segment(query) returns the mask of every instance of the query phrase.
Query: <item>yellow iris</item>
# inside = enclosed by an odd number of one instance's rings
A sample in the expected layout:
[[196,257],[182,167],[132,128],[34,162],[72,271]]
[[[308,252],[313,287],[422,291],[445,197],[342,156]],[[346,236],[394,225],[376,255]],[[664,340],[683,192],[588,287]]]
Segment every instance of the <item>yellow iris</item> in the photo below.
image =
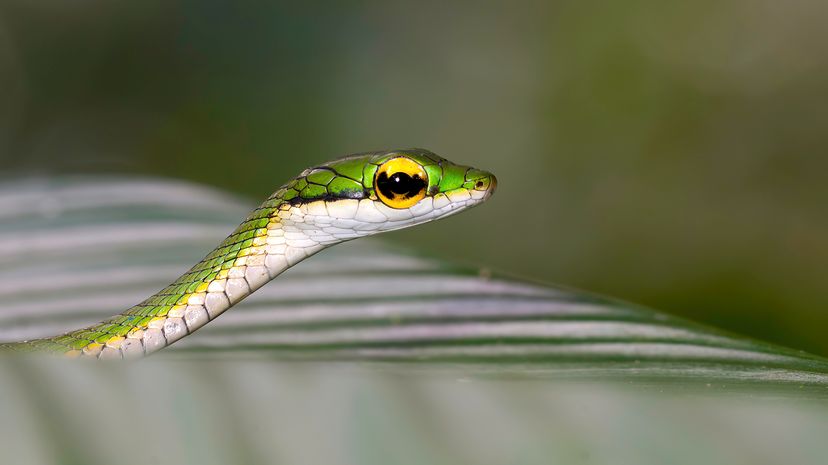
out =
[[386,205],[392,208],[399,209],[408,208],[414,205],[425,197],[428,185],[428,175],[420,164],[406,157],[399,157],[388,160],[379,167],[375,175],[374,184],[376,195]]

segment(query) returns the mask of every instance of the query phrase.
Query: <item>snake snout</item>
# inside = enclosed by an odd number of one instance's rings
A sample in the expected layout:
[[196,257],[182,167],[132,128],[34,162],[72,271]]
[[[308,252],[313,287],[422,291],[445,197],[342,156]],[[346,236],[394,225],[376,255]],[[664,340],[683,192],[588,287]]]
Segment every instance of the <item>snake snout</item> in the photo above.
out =
[[485,171],[474,169],[470,169],[467,174],[467,178],[471,181],[469,187],[474,190],[485,194],[485,198],[487,198],[494,194],[497,186],[497,178],[491,173]]
[[497,188],[497,179],[495,175],[491,174],[490,175],[490,181],[488,190],[487,195],[490,196],[494,194]]

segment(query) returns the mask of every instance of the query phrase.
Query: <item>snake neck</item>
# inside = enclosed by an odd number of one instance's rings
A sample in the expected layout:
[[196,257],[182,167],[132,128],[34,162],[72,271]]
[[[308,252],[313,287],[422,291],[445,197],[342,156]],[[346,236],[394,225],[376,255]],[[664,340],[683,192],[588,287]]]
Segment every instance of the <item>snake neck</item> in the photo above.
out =
[[79,356],[103,358],[137,358],[159,350],[196,331],[262,286],[298,262],[343,239],[330,236],[320,237],[306,205],[295,205],[277,198],[271,198],[251,213],[241,225],[202,260],[168,286],[139,304],[100,323],[55,337],[8,344],[0,347],[13,349],[56,352],[75,357]]

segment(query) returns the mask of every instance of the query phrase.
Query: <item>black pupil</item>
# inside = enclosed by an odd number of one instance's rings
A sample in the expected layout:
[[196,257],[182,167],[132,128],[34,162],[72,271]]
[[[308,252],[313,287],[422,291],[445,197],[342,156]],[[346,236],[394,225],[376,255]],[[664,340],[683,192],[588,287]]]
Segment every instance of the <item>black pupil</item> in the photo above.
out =
[[426,182],[417,173],[413,177],[403,172],[394,173],[389,176],[384,171],[377,176],[377,187],[382,194],[389,198],[394,198],[398,196],[402,196],[406,198],[410,198],[418,194],[426,188]]

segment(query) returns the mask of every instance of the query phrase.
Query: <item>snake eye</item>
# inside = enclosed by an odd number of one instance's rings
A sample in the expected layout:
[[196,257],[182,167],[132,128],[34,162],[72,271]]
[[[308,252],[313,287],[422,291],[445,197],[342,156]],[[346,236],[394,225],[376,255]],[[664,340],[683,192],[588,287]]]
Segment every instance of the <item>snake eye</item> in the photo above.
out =
[[377,170],[374,183],[377,195],[384,204],[392,208],[399,209],[411,207],[425,197],[428,184],[427,174],[421,165],[408,158],[400,157],[386,161]]

